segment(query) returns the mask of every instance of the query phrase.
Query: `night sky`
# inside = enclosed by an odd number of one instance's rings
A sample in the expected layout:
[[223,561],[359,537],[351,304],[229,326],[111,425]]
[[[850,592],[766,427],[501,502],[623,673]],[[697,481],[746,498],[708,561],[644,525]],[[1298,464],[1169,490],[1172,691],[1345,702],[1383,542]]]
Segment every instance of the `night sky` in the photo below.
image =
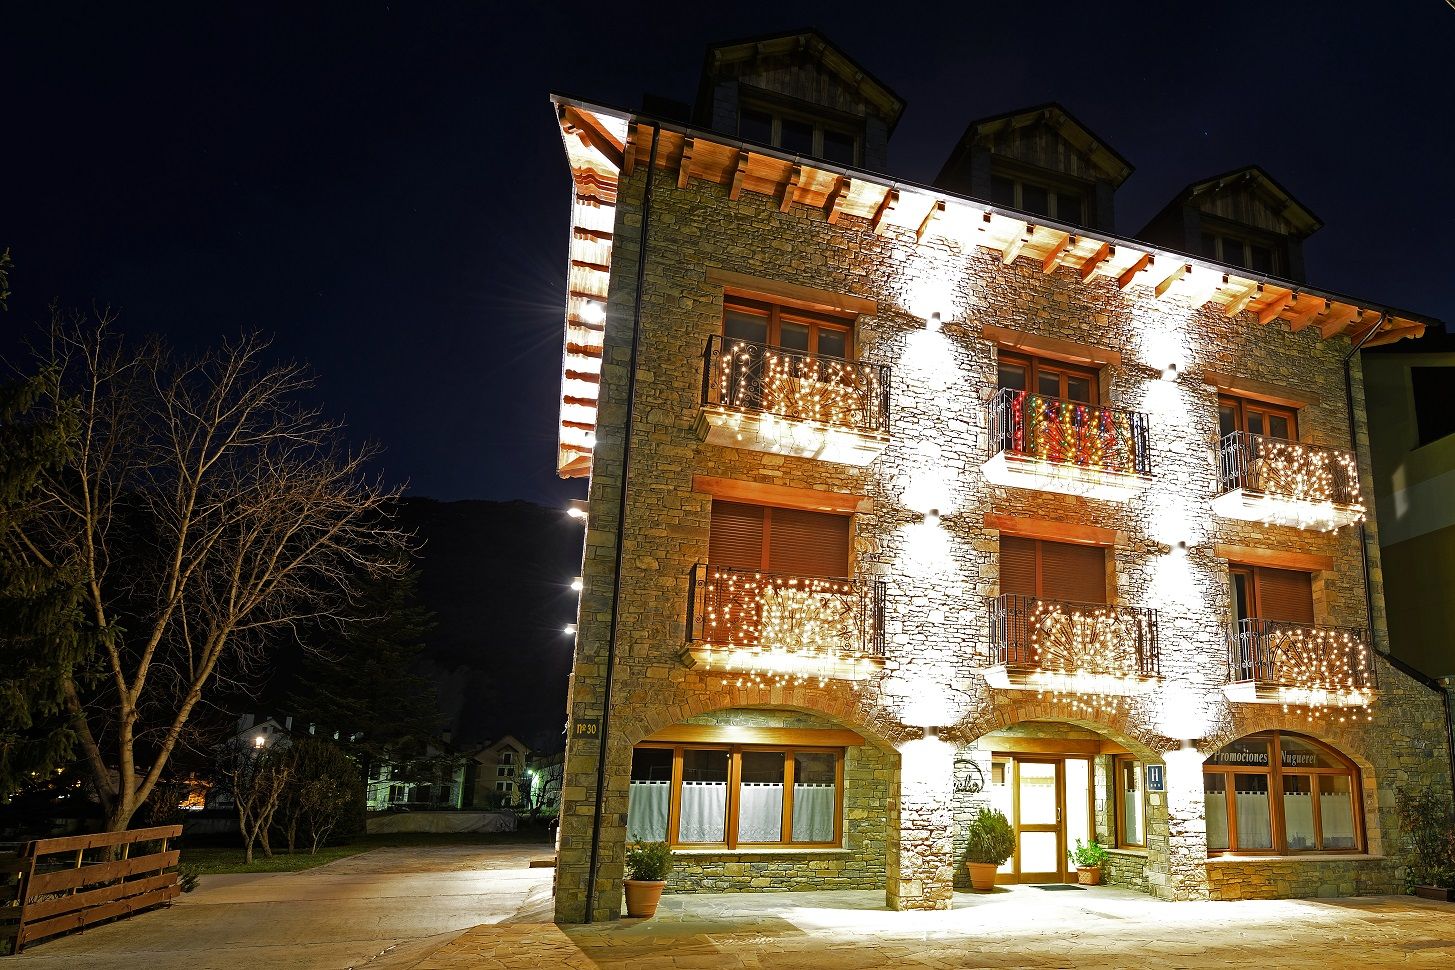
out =
[[690,101],[707,43],[814,25],[909,102],[890,149],[893,174],[929,183],[970,119],[1055,99],[1137,167],[1118,197],[1119,232],[1133,234],[1184,184],[1256,161],[1327,223],[1305,246],[1310,284],[1454,321],[1455,115],[1450,75],[1455,13],[1443,0],[1215,5],[972,4],[683,4],[373,3],[10,4],[0,22],[0,246],[14,249],[11,313],[0,317],[0,353],[9,354],[50,303],[118,308],[127,333],[160,332],[189,349],[250,328],[274,334],[279,354],[311,361],[319,375],[318,399],[358,436],[385,444],[384,474],[420,495],[560,502],[583,487],[555,479],[553,450],[568,224],[568,172],[547,96],[553,90],[633,108],[647,91]]

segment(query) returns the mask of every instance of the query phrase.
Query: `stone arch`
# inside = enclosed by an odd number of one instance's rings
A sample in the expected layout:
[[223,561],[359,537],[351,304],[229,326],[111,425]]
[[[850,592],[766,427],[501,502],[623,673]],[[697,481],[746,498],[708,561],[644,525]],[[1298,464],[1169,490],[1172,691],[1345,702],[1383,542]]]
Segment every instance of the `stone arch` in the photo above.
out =
[[1130,703],[1124,703],[1109,711],[1100,711],[1093,715],[1086,711],[1085,706],[1069,700],[1047,699],[1027,692],[1027,699],[1002,700],[955,725],[948,734],[957,741],[968,744],[987,734],[1029,721],[1048,721],[1072,724],[1104,736],[1120,744],[1143,760],[1159,761],[1165,752],[1178,748],[1180,743],[1148,729],[1139,720]]

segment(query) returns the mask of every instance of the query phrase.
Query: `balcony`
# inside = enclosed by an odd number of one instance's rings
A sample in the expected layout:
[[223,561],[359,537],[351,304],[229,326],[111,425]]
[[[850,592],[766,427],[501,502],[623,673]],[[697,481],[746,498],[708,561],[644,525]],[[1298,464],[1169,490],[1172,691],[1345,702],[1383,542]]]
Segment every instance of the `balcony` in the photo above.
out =
[[998,485],[1063,493],[1122,502],[1144,490],[1152,479],[1146,415],[1138,412],[1069,401],[1006,388],[997,392],[989,406],[989,437],[992,456],[981,466],[987,480]]
[[888,398],[889,367],[813,355],[717,335],[710,337],[705,356],[701,409],[696,428],[699,437],[713,444],[804,457],[857,466],[867,465],[882,452],[889,440]]
[[990,646],[985,679],[992,688],[1027,689],[1057,693],[1131,695],[1151,689],[1159,680],[1158,616],[1155,610],[1134,607],[1066,602],[1007,594],[990,599]]
[[1361,707],[1369,705],[1376,688],[1376,675],[1365,630],[1319,626],[1254,619],[1244,619],[1229,628],[1229,676],[1223,691],[1231,701],[1248,703],[1289,704],[1325,707]]
[[885,583],[872,577],[847,579],[788,575],[700,564],[694,568],[689,606],[687,658],[695,665],[742,674],[749,682],[772,683],[865,679],[879,672],[884,656],[883,626]]
[[1212,503],[1215,513],[1224,517],[1328,532],[1361,521],[1364,515],[1356,459],[1352,451],[1318,446],[1235,431],[1224,437],[1220,444],[1219,493]]

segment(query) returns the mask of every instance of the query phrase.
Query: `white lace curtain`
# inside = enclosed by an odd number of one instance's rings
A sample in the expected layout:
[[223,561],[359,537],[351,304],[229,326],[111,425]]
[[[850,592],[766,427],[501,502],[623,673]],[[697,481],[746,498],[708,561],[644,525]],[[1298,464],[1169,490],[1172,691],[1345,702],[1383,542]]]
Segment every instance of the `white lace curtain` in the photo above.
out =
[[793,805],[792,838],[794,842],[830,842],[834,839],[835,821],[834,814],[836,806],[835,784],[795,784]]
[[634,780],[630,782],[627,827],[627,838],[629,842],[642,841],[666,841],[670,802],[670,781],[640,781]]
[[[685,843],[715,843],[725,841],[727,786],[724,782],[690,782],[683,782],[678,842]],[[776,783],[743,783],[740,788],[738,836],[739,843],[782,842],[783,785]],[[795,842],[827,843],[833,840],[835,832],[836,785],[830,784],[795,784],[791,840]],[[631,781],[629,788],[627,841],[657,841],[666,839],[671,797],[670,781]]]
[[1238,846],[1241,850],[1256,849],[1268,849],[1272,848],[1268,791],[1246,791],[1240,790],[1235,792],[1235,805],[1237,822]]
[[1352,804],[1349,794],[1322,792],[1319,799],[1323,841],[1323,849],[1343,849],[1354,848],[1357,844]]
[[720,843],[725,841],[726,835],[725,829],[727,796],[727,782],[715,782],[683,781],[681,791],[681,807],[679,821],[679,841],[683,843]]

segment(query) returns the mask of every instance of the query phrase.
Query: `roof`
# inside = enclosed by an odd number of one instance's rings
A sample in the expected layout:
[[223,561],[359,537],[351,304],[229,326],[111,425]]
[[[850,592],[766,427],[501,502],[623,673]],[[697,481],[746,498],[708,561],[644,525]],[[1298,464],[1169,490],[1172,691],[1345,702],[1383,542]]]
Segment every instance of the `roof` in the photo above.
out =
[[1230,188],[1254,187],[1274,199],[1280,205],[1279,214],[1297,229],[1298,235],[1305,237],[1322,228],[1324,222],[1299,201],[1260,166],[1255,164],[1242,167],[1191,183],[1175,196],[1171,204],[1175,205],[1193,202],[1198,196],[1214,194]]
[[1134,171],[1134,166],[1056,101],[1041,104],[971,121],[950,156],[952,162],[977,142],[1012,129],[1039,123],[1048,125],[1054,129],[1073,147],[1079,151],[1116,186],[1120,186]]
[[680,186],[695,178],[724,186],[732,199],[747,191],[772,197],[784,212],[794,205],[817,207],[831,223],[847,215],[866,221],[868,230],[920,242],[936,237],[968,250],[979,247],[997,251],[1005,266],[1029,257],[1048,274],[1060,268],[1074,270],[1084,285],[1100,279],[1150,299],[1178,298],[1194,309],[1213,306],[1227,318],[1250,312],[1262,326],[1282,319],[1294,332],[1308,328],[1322,339],[1347,338],[1374,347],[1424,333],[1426,325],[1443,326],[1432,317],[1286,280],[1138,240],[1008,210],[946,190],[754,144],[718,133],[557,94],[552,96],[573,182],[573,196],[559,426],[558,473],[565,478],[590,475],[595,438],[605,324],[599,312],[606,307],[618,178],[655,158],[656,167],[674,174]]
[[891,133],[905,109],[905,101],[887,85],[861,66],[815,27],[712,44],[707,47],[703,76],[705,80],[717,65],[729,62],[755,59],[766,54],[778,54],[801,50],[808,52],[825,68],[856,90],[883,113]]

